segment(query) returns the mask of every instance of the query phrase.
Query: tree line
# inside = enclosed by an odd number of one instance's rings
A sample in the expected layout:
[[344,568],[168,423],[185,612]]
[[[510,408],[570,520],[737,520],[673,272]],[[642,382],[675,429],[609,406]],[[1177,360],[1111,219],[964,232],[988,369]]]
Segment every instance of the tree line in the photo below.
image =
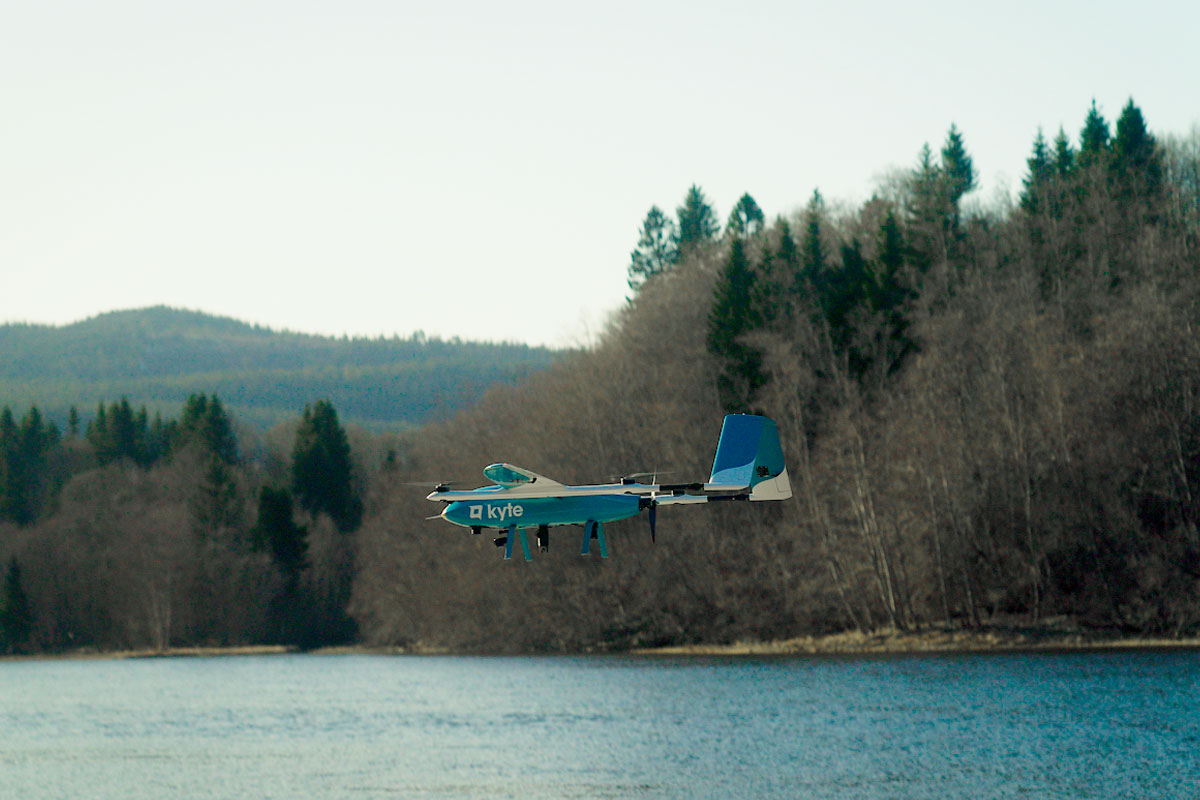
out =
[[0,550],[8,564],[0,594],[0,652],[81,648],[113,649],[198,644],[286,643],[307,646],[348,642],[355,639],[355,623],[347,612],[353,572],[351,537],[361,522],[365,467],[352,460],[348,435],[331,403],[322,399],[308,405],[290,432],[291,450],[257,444],[253,455],[244,454],[232,419],[217,395],[192,394],[178,419],[150,418],[144,406],[134,411],[127,399],[100,405],[83,432],[75,411],[64,435],[33,406],[16,422],[11,407],[0,408]]
[[[1053,619],[1129,633],[1178,636],[1200,631],[1200,318],[1200,136],[1157,138],[1131,99],[1112,126],[1093,102],[1076,137],[1035,133],[1019,196],[991,206],[970,199],[979,182],[964,132],[951,125],[940,148],[922,147],[911,167],[882,181],[873,197],[856,208],[832,212],[818,190],[799,211],[770,221],[748,193],[738,199],[724,224],[700,186],[690,186],[673,216],[651,207],[628,263],[629,299],[589,350],[567,354],[517,385],[497,386],[454,418],[388,437],[342,428],[331,405],[320,402],[258,440],[231,421],[215,396],[192,398],[178,420],[157,420],[118,403],[63,435],[35,413],[0,416],[4,461],[0,561],[7,565],[0,619],[8,648],[126,647],[197,643],[289,642],[305,645],[345,641],[469,651],[570,651],[935,625],[969,628],[1015,619],[1032,625]],[[784,503],[665,508],[654,545],[641,518],[610,526],[610,558],[579,557],[580,530],[555,528],[549,553],[504,563],[490,540],[425,518],[437,511],[412,482],[472,479],[481,465],[504,459],[572,483],[643,471],[707,475],[723,412],[763,412],[778,422],[795,495]]]
[[815,190],[803,210],[768,222],[751,196],[740,198],[724,224],[699,186],[690,187],[673,217],[656,206],[647,213],[628,266],[630,297],[595,347],[515,390],[495,391],[477,407],[412,439],[404,476],[458,477],[501,457],[568,481],[662,469],[705,475],[723,411],[763,412],[779,422],[795,496],[782,505],[668,509],[659,519],[658,546],[650,547],[643,519],[613,526],[614,559],[580,559],[571,540],[530,566],[493,563],[488,543],[416,522],[426,503],[401,493],[364,525],[354,607],[368,641],[485,649],[550,650],[774,637],[858,629],[983,626],[1004,619],[1035,625],[1051,619],[1131,633],[1176,636],[1200,630],[1200,392],[1200,351],[1195,334],[1200,286],[1200,135],[1158,140],[1131,99],[1112,126],[1093,102],[1076,137],[1035,135],[1019,197],[990,206],[970,199],[979,182],[965,133],[952,124],[940,148],[923,147],[910,168],[885,180],[862,206],[834,213]]

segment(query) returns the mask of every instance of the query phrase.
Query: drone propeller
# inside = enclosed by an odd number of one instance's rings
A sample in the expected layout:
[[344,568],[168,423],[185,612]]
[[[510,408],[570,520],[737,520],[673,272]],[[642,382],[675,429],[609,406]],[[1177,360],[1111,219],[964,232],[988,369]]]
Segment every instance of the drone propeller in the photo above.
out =
[[461,481],[424,482],[415,482],[411,481],[404,484],[406,485],[423,488],[427,488],[431,489],[435,492],[439,492],[448,491],[451,486],[461,483]]

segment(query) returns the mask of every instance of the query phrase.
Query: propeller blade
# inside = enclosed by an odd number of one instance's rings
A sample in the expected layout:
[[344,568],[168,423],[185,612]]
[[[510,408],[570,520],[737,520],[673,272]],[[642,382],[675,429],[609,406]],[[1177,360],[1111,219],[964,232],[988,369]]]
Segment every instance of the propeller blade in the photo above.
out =
[[403,485],[432,489],[436,491],[446,491],[449,487],[463,483],[460,481],[425,482],[411,481],[407,481]]

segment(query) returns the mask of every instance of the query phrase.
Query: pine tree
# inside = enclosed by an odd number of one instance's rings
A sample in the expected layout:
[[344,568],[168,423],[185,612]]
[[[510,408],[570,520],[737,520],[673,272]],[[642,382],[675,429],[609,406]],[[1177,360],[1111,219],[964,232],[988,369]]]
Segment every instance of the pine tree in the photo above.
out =
[[109,450],[107,411],[104,403],[100,402],[93,418],[89,423],[84,437],[95,455],[97,462],[102,465],[112,460]]
[[870,307],[880,321],[886,342],[879,352],[887,361],[887,373],[894,372],[905,356],[915,348],[915,343],[906,335],[909,325],[905,307],[916,295],[904,275],[905,247],[902,232],[894,214],[889,210],[881,227],[879,236],[878,259],[874,269],[874,278],[869,297]]
[[1066,179],[1072,174],[1076,164],[1076,153],[1064,129],[1061,126],[1054,142],[1054,148],[1052,160],[1053,170],[1058,179]]
[[822,229],[825,214],[823,198],[818,190],[814,189],[813,194],[807,206],[805,230],[800,247],[800,270],[795,285],[795,291],[803,292],[805,286],[812,286],[819,294],[824,280],[828,260],[823,240]]
[[313,514],[322,512],[328,514],[341,532],[351,532],[360,524],[363,510],[362,503],[354,487],[353,473],[350,449],[347,437],[338,420],[337,412],[328,400],[319,400],[311,406],[306,406],[296,437],[292,460],[292,490],[301,507]]
[[887,372],[892,372],[913,345],[905,334],[908,325],[904,306],[913,294],[903,278],[905,251],[902,235],[894,213],[889,209],[880,228],[876,260],[868,263],[857,239],[842,248],[840,269],[831,271],[827,280],[822,306],[834,351],[845,356],[850,374],[860,380],[880,358],[885,362]]
[[149,461],[154,462],[170,453],[172,443],[177,437],[178,424],[175,420],[164,421],[160,412],[156,412],[154,420],[150,427],[148,445],[150,452]]
[[775,222],[768,241],[764,246],[754,286],[752,312],[765,326],[772,326],[779,320],[788,320],[791,314],[792,288],[798,268],[799,258],[796,241],[786,220],[781,216]]
[[69,436],[73,439],[77,437],[79,432],[80,416],[77,407],[71,404],[68,415],[68,430]]
[[1036,214],[1042,207],[1042,197],[1054,173],[1054,168],[1049,147],[1040,127],[1034,142],[1032,153],[1027,160],[1028,172],[1023,179],[1023,189],[1020,199],[1020,208],[1031,214]]
[[139,461],[137,454],[137,439],[134,415],[132,408],[127,399],[123,397],[119,403],[115,403],[110,407],[108,417],[108,434],[112,456],[112,460],[127,458],[134,461]]
[[636,291],[649,279],[672,268],[678,261],[677,239],[678,235],[674,221],[668,217],[656,205],[651,207],[642,225],[637,246],[632,252],[627,281],[630,288]]
[[14,556],[10,561],[4,579],[3,588],[0,594],[0,648],[9,653],[21,650],[26,643],[32,630],[33,618],[31,606],[22,584],[21,571],[17,561]]
[[726,236],[733,238],[752,238],[761,233],[765,223],[765,217],[754,199],[748,193],[744,193],[732,210],[726,225]]
[[678,221],[678,251],[681,257],[689,250],[714,241],[721,230],[715,213],[700,187],[693,185],[688,190],[683,204],[676,209]]
[[[893,211],[889,209],[880,228],[878,252],[878,267],[876,271],[881,285],[892,287],[901,285],[906,251],[903,234],[898,221]],[[896,296],[889,292],[886,296],[891,299]],[[893,307],[898,304],[889,302],[887,307]]]
[[855,238],[849,245],[843,246],[841,256],[841,267],[830,275],[823,293],[822,306],[828,326],[830,339],[836,351],[843,352],[855,339],[857,319],[865,313],[872,290],[874,279],[867,267],[859,242]]
[[11,409],[6,405],[0,412],[0,520],[17,521],[20,515],[21,501],[19,458],[18,431]]
[[104,465],[123,459],[127,459],[141,466],[147,466],[144,448],[146,436],[144,414],[135,414],[127,398],[123,397],[119,402],[115,402],[106,408],[103,402],[99,404],[95,417],[87,428],[86,439],[91,446],[99,464]]
[[218,531],[226,531],[240,528],[243,518],[243,497],[239,489],[237,474],[228,464],[219,458],[209,455],[203,462],[203,472],[191,498],[191,508],[198,536],[204,537]]
[[934,161],[931,149],[926,142],[920,152],[917,166],[911,174],[910,183],[911,190],[906,205],[908,224],[917,267],[923,272],[949,256],[949,246],[955,210],[949,195],[949,183],[942,168]]
[[1116,134],[1112,142],[1112,159],[1111,163],[1118,199],[1126,205],[1127,212],[1135,210],[1130,207],[1139,204],[1154,208],[1162,197],[1163,166],[1155,137],[1149,132],[1141,111],[1130,99],[1124,108],[1116,126]]
[[8,406],[0,411],[0,519],[6,519],[20,525],[29,525],[37,520],[57,485],[48,473],[48,458],[52,449],[59,444],[60,435],[53,423],[45,422],[36,406],[32,406],[17,425]]
[[51,427],[43,425],[41,413],[33,405],[22,419],[17,432],[15,491],[16,513],[13,520],[24,526],[35,521],[39,515],[46,492],[46,456],[56,437]]
[[175,431],[175,444],[176,448],[194,444],[222,462],[230,465],[238,463],[237,443],[232,424],[219,399],[215,394],[210,398],[204,394],[193,394],[187,399],[181,418]]
[[1091,107],[1087,115],[1080,137],[1080,148],[1078,156],[1078,162],[1080,166],[1085,168],[1095,165],[1105,165],[1108,159],[1109,149],[1110,130],[1107,122],[1098,110],[1094,98]]
[[707,343],[707,350],[719,359],[723,365],[718,380],[718,391],[723,407],[731,413],[748,411],[754,394],[766,381],[761,369],[762,359],[761,354],[740,340],[743,335],[758,327],[761,321],[755,313],[754,304],[756,275],[750,268],[743,240],[736,239],[731,243],[729,258],[715,287],[713,304],[709,317]]
[[947,135],[946,141],[941,152],[941,164],[947,185],[950,201],[956,208],[964,195],[977,188],[978,184],[971,156],[967,153],[962,135],[952,123]]
[[251,533],[253,545],[256,550],[268,552],[293,587],[298,574],[306,567],[307,551],[307,529],[294,523],[292,495],[285,489],[275,489],[265,485],[259,492],[257,521]]

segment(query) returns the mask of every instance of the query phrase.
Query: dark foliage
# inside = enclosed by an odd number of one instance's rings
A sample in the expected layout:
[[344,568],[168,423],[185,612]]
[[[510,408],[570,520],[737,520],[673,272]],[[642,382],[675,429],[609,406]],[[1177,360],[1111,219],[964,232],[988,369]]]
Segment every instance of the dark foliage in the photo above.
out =
[[478,399],[494,382],[512,383],[550,365],[556,354],[524,345],[445,341],[416,334],[408,338],[336,338],[275,331],[193,311],[156,307],[104,314],[66,327],[19,324],[0,325],[0,398],[13,402],[39,405],[44,414],[66,428],[71,408],[92,409],[96,398],[127,397],[131,406],[170,417],[179,416],[185,398],[200,391],[218,394],[241,421],[264,430],[293,417],[296,409],[315,396],[329,397],[341,409],[345,420],[377,430],[395,430],[448,416]]

